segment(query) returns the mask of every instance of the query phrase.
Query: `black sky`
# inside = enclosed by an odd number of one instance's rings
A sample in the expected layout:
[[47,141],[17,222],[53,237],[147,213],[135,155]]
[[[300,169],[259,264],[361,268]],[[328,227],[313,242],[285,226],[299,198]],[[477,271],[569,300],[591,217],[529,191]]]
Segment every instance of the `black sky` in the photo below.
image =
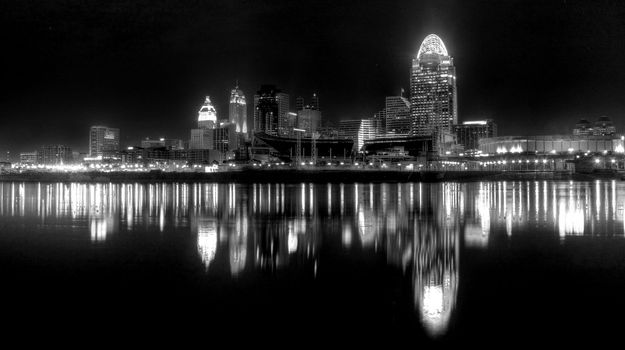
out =
[[457,66],[459,119],[490,117],[498,123],[500,135],[568,133],[578,118],[596,119],[599,115],[610,115],[620,131],[625,131],[625,1],[475,1],[465,0],[405,1],[239,0],[209,1],[49,1],[5,0],[0,3],[1,86],[0,103],[0,150],[16,152],[32,150],[46,143],[67,144],[80,151],[86,151],[89,125],[98,124],[121,127],[123,144],[137,144],[141,138],[163,136],[187,139],[205,95],[211,95],[220,116],[226,117],[228,94],[237,78],[249,100],[262,83],[275,83],[292,97],[319,92],[325,120],[368,117],[383,107],[384,96],[398,93],[402,86],[408,91],[410,62],[425,35],[435,32],[443,39]]

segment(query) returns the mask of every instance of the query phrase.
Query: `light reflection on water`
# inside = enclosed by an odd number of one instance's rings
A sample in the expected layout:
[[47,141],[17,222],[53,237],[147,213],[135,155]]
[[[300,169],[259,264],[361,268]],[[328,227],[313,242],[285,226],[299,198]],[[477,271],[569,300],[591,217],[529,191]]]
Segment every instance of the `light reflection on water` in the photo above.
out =
[[[512,181],[514,182],[373,184],[297,184],[163,184],[0,183],[0,219],[18,221],[40,229],[69,224],[95,246],[105,246],[108,240],[123,239],[125,233],[137,230],[161,233],[174,229],[188,229],[195,242],[197,256],[207,271],[237,277],[247,271],[275,271],[288,266],[313,266],[305,273],[318,274],[319,253],[325,245],[339,245],[347,255],[354,248],[371,254],[384,254],[388,264],[401,270],[412,285],[414,307],[426,331],[433,336],[444,334],[454,313],[460,280],[460,248],[487,249],[493,235],[513,236],[536,232],[565,243],[568,236],[622,236],[625,229],[623,217],[624,184],[613,181],[577,182]],[[218,256],[227,256],[227,268],[214,264]]]

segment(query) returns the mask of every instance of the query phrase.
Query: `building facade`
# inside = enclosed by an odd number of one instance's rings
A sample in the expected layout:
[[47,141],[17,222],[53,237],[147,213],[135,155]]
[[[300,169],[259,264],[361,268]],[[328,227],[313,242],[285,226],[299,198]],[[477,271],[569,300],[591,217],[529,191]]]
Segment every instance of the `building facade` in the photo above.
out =
[[280,91],[273,85],[262,85],[260,89],[254,97],[254,132],[264,132],[271,135],[281,135],[288,134],[288,129],[289,95]]
[[454,125],[454,132],[456,136],[456,142],[464,147],[464,151],[479,150],[479,140],[486,138],[497,137],[497,127],[491,118],[485,120],[465,121],[461,124]]
[[402,96],[387,96],[385,102],[385,109],[386,131],[387,134],[400,135],[409,135],[411,126],[410,109],[410,101]]
[[452,132],[452,126],[458,122],[457,107],[456,74],[453,59],[448,53],[443,41],[436,34],[430,34],[423,41],[419,49],[417,56],[413,59],[410,80],[410,115],[411,121],[410,134],[420,136],[432,136],[437,133]]
[[364,145],[365,141],[376,138],[380,126],[379,122],[372,118],[366,118],[368,119],[343,120],[339,122],[339,137],[354,139],[354,148],[356,151],[360,151]]
[[196,129],[191,129],[191,136],[189,142],[189,149],[214,149],[213,134],[214,136],[213,129],[205,128],[200,128]]
[[184,149],[183,141],[179,139],[169,139],[165,138],[153,139],[147,138],[141,141],[141,148],[156,148],[179,149]]
[[[233,123],[228,122],[226,123],[220,123],[220,125],[213,130],[213,145],[212,149],[218,150],[220,152],[224,155],[224,159],[232,158],[226,156],[227,153],[231,153],[238,148],[238,138],[239,134],[236,130],[237,125]],[[234,156],[232,153],[232,157]]]
[[305,130],[306,134],[311,134],[315,133],[321,124],[321,112],[318,110],[310,108],[308,106],[298,111],[297,116],[297,128]]
[[230,95],[229,112],[229,122],[235,125],[236,132],[239,133],[247,134],[248,130],[247,123],[247,107],[245,95],[244,95],[242,90],[240,90],[237,83],[237,86],[232,90]]
[[37,153],[37,164],[58,165],[69,164],[73,162],[73,156],[71,148],[67,146],[59,145],[43,145]]
[[623,142],[623,138],[615,135],[609,136],[581,135],[545,135],[543,136],[504,136],[500,137],[486,138],[479,140],[479,149],[484,154],[496,155],[511,154],[561,154],[590,153],[624,153]]
[[593,123],[592,123],[586,119],[582,119],[577,122],[573,131],[573,135],[584,135],[607,136],[616,134],[616,129],[613,123],[609,117],[605,116],[601,116]]
[[120,150],[120,129],[116,128],[111,128],[104,126],[93,126],[90,128],[89,145],[89,157],[102,157],[106,158],[115,156]]
[[28,164],[32,165],[33,164],[37,164],[37,157],[38,153],[39,152],[36,151],[32,152],[21,152],[20,155],[20,163],[23,164]]

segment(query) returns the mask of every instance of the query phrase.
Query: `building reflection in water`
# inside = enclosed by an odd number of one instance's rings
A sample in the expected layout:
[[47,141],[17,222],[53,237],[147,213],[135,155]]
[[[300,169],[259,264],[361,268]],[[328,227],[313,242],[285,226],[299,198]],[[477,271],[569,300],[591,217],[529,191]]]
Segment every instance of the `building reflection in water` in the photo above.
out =
[[291,265],[315,276],[320,273],[319,254],[324,241],[328,245],[338,244],[346,254],[354,250],[385,255],[387,263],[400,269],[412,284],[415,309],[428,333],[434,336],[444,334],[453,315],[459,280],[460,246],[470,249],[486,249],[498,234],[503,238],[518,235],[542,234],[565,242],[575,235],[623,235],[625,227],[623,218],[624,184],[613,181],[576,182],[510,181],[512,182],[374,184],[256,184],[250,185],[195,183],[116,184],[108,183],[0,183],[0,217],[17,219],[35,227],[62,225],[84,233],[84,237],[99,246],[130,231],[144,231],[156,237],[173,230],[190,230],[196,245],[198,260],[209,273],[222,273],[235,277],[253,270],[273,273]]

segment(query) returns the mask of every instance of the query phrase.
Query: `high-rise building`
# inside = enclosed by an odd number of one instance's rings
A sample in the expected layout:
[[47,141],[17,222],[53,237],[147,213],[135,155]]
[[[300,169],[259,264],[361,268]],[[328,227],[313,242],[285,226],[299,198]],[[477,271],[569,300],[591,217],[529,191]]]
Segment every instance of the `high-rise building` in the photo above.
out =
[[237,86],[231,91],[229,109],[229,122],[235,125],[236,132],[247,134],[247,108],[245,95],[244,95],[242,90],[240,90],[237,82]]
[[452,133],[452,127],[458,121],[457,108],[456,75],[453,59],[448,53],[443,41],[436,34],[430,34],[423,41],[416,56],[412,62],[410,82],[410,99],[411,135],[427,136],[442,133]]
[[366,119],[346,120],[341,120],[339,123],[339,137],[350,138],[354,140],[354,147],[356,151],[361,151],[365,141],[375,138],[380,126],[375,119],[371,118]]
[[212,130],[217,126],[217,115],[216,110],[211,101],[210,97],[206,96],[205,100],[198,113],[198,129],[191,129],[191,136],[189,142],[189,149],[214,149],[214,145],[213,138],[214,134]]
[[[222,156],[222,160],[229,159],[234,157],[233,151],[238,148],[238,134],[240,134],[236,132],[236,124],[228,122],[220,123],[220,125],[213,129],[213,145],[212,149],[218,150]],[[229,153],[231,157],[228,156]]]
[[41,147],[37,154],[37,163],[40,164],[59,165],[72,163],[73,159],[73,155],[70,147],[61,145],[46,145]]
[[201,107],[198,113],[198,128],[212,128],[216,126],[217,120],[217,115],[215,107],[213,105],[209,96],[206,96],[205,101]]
[[497,137],[497,126],[492,119],[485,119],[487,120],[464,121],[462,124],[454,125],[454,132],[456,136],[456,143],[463,145],[466,151],[475,150],[479,150],[479,140],[485,138]]
[[297,116],[297,127],[306,131],[307,134],[312,134],[316,132],[319,127],[321,123],[321,111],[305,107],[301,110],[298,111]]
[[296,110],[299,111],[303,109],[304,109],[305,103],[305,101],[303,97],[300,96],[296,98]]
[[191,129],[191,136],[189,142],[189,149],[214,149],[213,135],[213,129],[205,128],[199,128],[197,129]]
[[387,134],[400,135],[408,135],[410,132],[411,121],[410,116],[410,102],[402,96],[387,96],[385,103],[386,131]]
[[90,128],[89,145],[89,157],[113,157],[120,149],[120,129],[116,128],[111,128],[104,126],[93,126]]
[[271,135],[283,135],[288,133],[288,129],[289,95],[278,90],[274,85],[262,85],[260,89],[254,97],[254,128],[255,132],[264,132]]
[[319,99],[317,93],[313,93],[310,104],[306,104],[304,98],[300,96],[296,98],[296,108],[298,111],[303,109],[305,108],[321,111]]
[[376,128],[376,132],[378,136],[384,136],[386,133],[386,111],[387,110],[383,109],[375,113],[372,119],[374,127]]
[[311,107],[311,109],[320,111],[321,110],[320,105],[319,98],[317,94],[315,93],[314,92],[311,101],[310,109]]

